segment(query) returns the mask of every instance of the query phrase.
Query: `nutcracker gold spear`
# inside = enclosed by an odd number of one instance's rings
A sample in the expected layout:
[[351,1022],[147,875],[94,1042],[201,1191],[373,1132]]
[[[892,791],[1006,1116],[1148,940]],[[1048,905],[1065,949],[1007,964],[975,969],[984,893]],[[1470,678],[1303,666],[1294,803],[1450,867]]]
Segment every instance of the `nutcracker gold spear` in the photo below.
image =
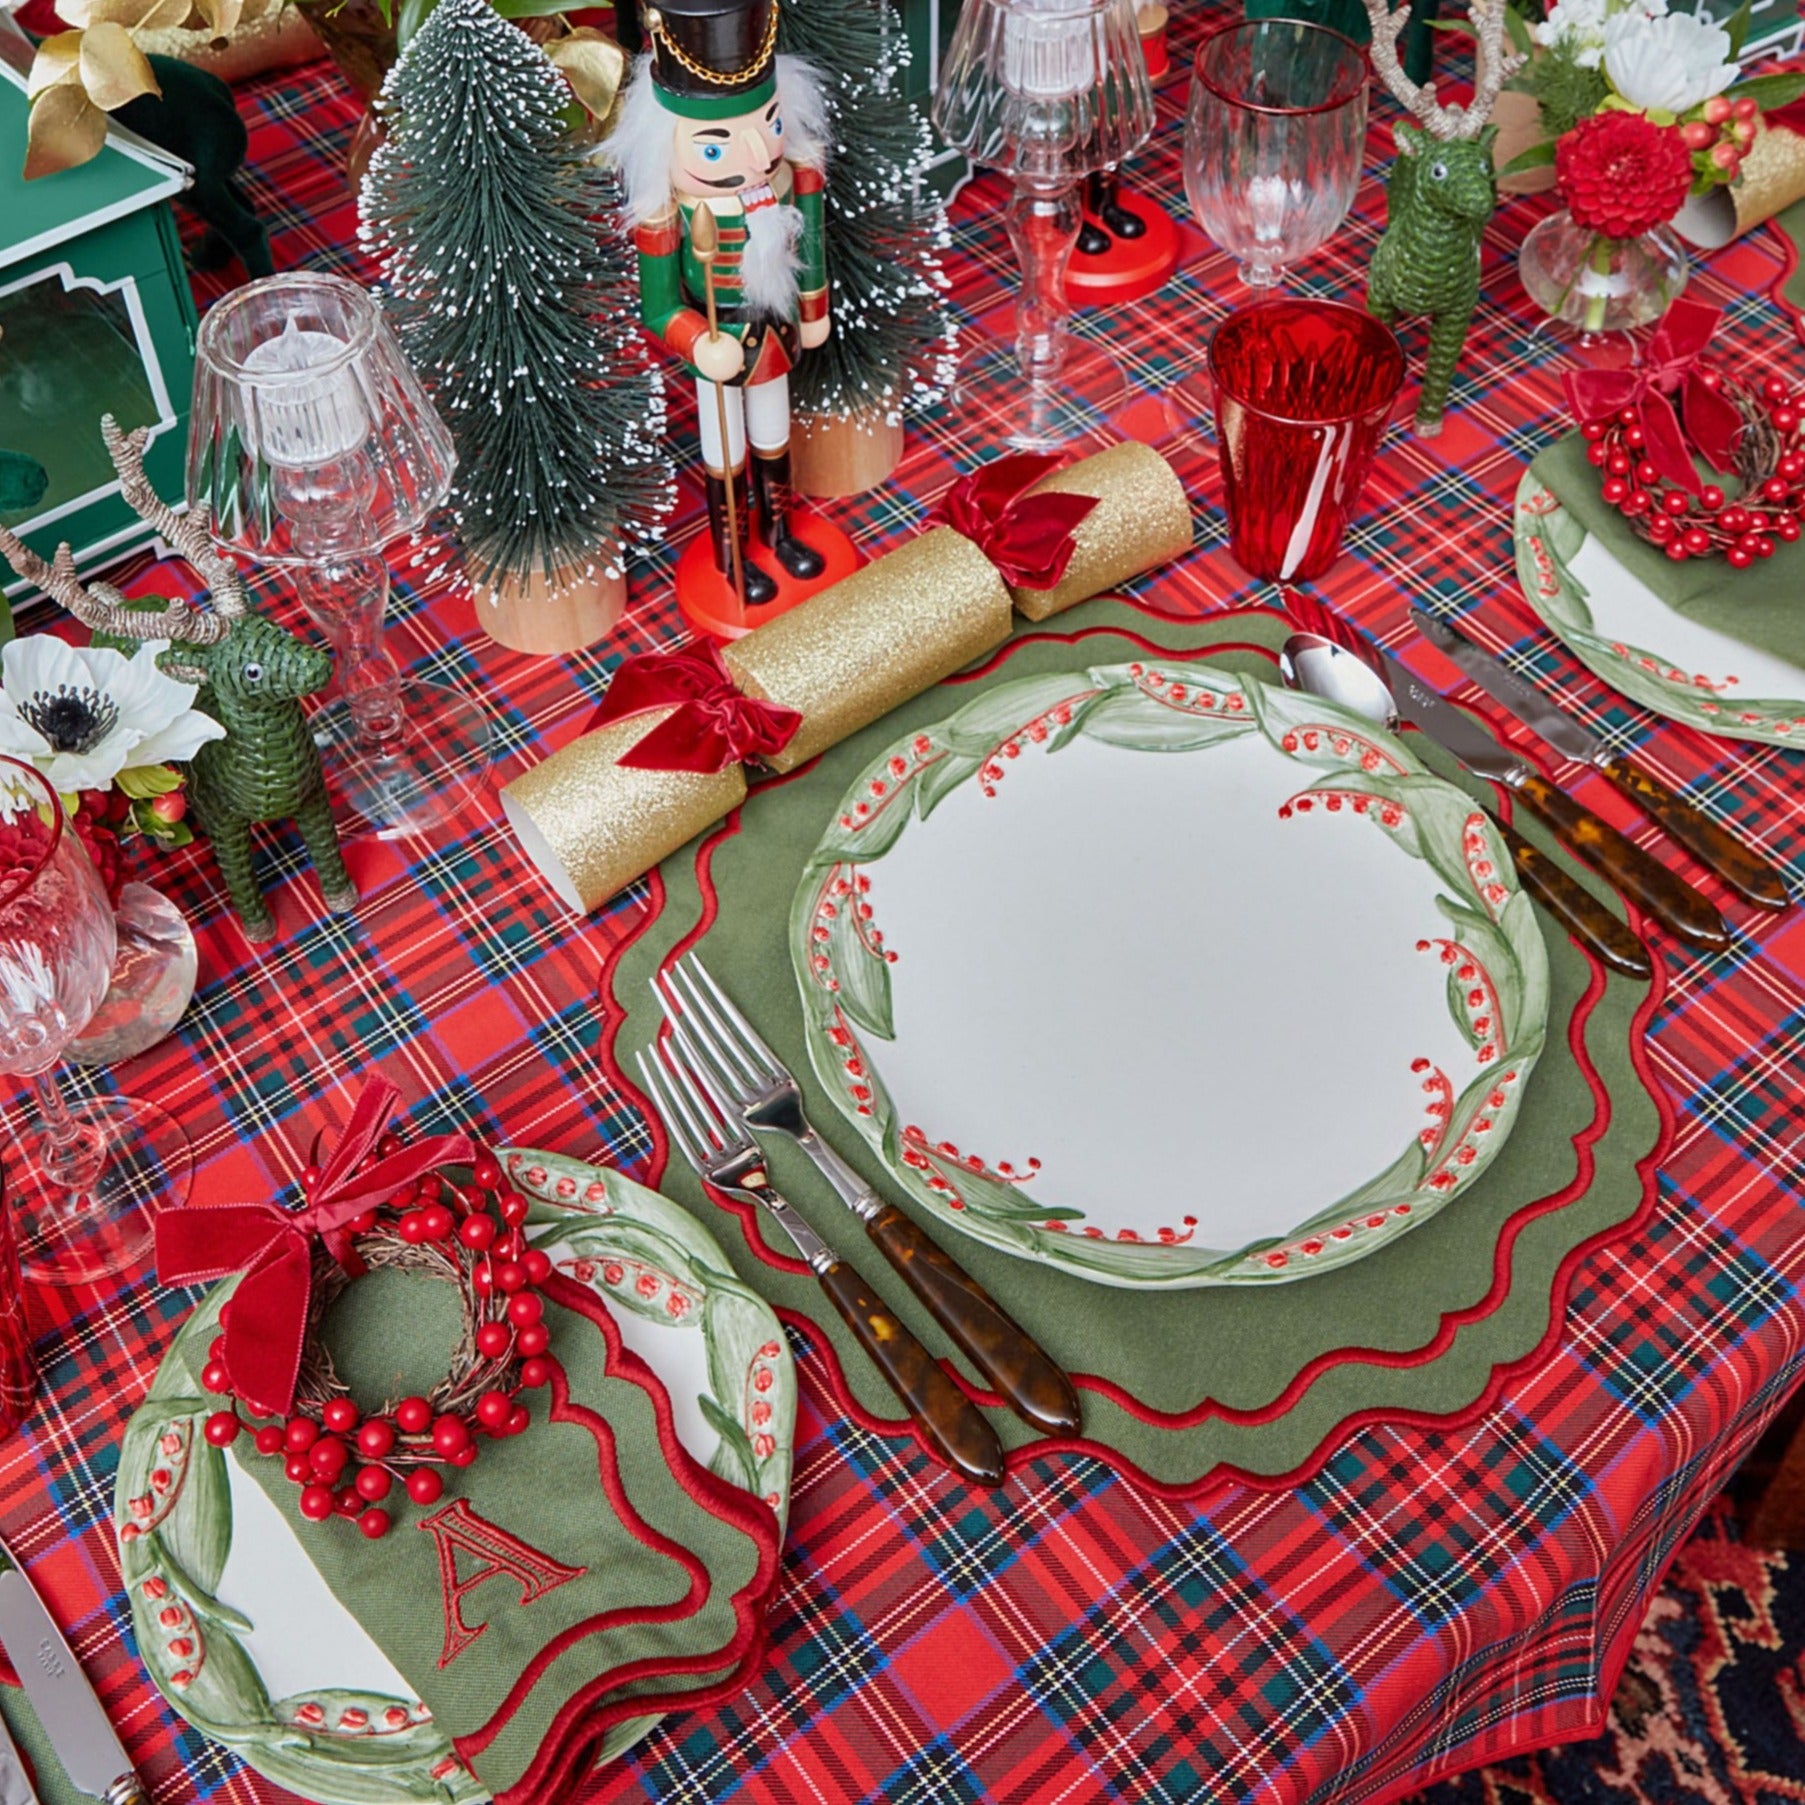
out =
[[[725,475],[725,492],[733,585],[743,613],[745,605],[745,583],[740,539],[725,384],[713,382]],[[690,245],[702,270],[708,335],[711,342],[719,338],[714,266],[718,251],[718,228],[711,207],[702,201],[695,208],[690,227]]]

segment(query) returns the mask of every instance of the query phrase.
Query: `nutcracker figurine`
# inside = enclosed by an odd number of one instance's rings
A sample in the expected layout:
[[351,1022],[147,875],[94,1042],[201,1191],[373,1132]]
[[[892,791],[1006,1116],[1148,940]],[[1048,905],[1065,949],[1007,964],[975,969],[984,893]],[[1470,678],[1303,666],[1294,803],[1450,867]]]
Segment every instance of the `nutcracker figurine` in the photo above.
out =
[[789,446],[791,429],[788,374],[801,353],[824,342],[830,330],[823,215],[826,120],[818,77],[803,59],[775,54],[779,0],[664,0],[641,11],[644,44],[606,151],[621,169],[627,217],[638,253],[642,318],[647,328],[682,358],[695,378],[714,566],[750,609],[775,601],[781,584],[759,560],[764,552],[792,579],[819,579],[827,561],[794,530]]

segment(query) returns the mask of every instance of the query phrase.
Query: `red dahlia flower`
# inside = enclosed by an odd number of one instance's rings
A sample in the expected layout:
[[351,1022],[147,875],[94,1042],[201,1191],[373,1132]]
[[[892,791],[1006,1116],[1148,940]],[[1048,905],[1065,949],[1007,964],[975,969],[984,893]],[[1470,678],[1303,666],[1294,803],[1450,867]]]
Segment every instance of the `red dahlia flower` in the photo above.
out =
[[1558,140],[1556,147],[1556,178],[1574,221],[1588,231],[1615,240],[1631,239],[1671,220],[1684,202],[1693,180],[1692,161],[1678,126],[1658,126],[1640,112],[1612,110],[1586,117]]

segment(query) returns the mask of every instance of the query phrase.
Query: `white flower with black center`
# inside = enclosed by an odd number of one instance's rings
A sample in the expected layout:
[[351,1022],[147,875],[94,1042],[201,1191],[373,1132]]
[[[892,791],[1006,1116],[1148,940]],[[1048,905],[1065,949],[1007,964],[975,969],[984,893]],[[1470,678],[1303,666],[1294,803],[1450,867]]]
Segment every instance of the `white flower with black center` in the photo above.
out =
[[61,794],[109,789],[121,770],[190,759],[202,744],[225,737],[225,727],[193,707],[198,688],[165,676],[154,663],[166,642],[144,642],[130,659],[110,648],[76,648],[47,632],[12,641],[0,655],[0,752],[35,766]]

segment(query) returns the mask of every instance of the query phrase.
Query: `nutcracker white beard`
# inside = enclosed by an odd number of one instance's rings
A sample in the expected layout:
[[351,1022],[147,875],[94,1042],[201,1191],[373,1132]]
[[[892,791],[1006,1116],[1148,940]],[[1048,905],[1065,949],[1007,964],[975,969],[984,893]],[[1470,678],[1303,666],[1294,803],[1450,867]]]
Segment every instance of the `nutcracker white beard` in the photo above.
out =
[[742,254],[740,272],[744,297],[754,313],[772,319],[791,319],[797,311],[798,242],[805,224],[799,211],[793,205],[778,203],[749,208],[745,216],[747,240]]
[[[624,191],[624,217],[629,228],[660,218],[669,211],[675,190],[676,158],[673,126],[677,116],[664,105],[650,75],[650,53],[638,57],[616,124],[601,153],[620,170]],[[745,301],[755,315],[776,319],[794,319],[797,309],[798,242],[804,228],[801,214],[793,205],[782,203],[746,206],[747,239],[739,268]],[[807,60],[782,54],[776,60],[776,92],[783,112],[785,160],[818,168],[825,165],[825,104],[817,71]],[[757,199],[757,190],[741,195],[742,204]]]

